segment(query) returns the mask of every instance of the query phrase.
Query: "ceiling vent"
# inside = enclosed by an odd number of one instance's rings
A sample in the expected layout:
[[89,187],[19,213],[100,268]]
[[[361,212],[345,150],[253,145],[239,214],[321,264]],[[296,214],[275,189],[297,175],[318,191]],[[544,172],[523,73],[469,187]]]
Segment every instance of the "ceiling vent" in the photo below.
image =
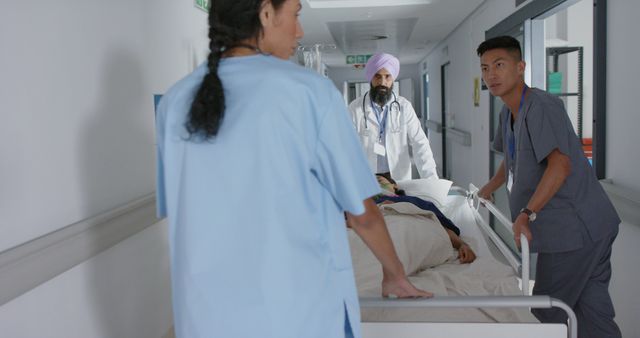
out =
[[372,54],[379,51],[395,54],[399,52],[405,47],[419,18],[403,18],[392,20],[375,20],[359,21],[337,22],[328,22],[327,26],[335,42],[335,45],[345,54]]
[[306,0],[311,8],[325,9],[346,8],[378,7],[402,6],[421,5],[427,5],[433,2],[432,0]]

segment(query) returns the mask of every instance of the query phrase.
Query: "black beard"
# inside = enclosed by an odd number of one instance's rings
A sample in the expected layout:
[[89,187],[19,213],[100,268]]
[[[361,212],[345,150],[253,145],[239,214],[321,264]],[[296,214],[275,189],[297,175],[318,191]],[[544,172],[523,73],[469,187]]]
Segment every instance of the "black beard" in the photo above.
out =
[[389,100],[392,94],[392,88],[389,88],[382,85],[378,85],[380,86],[372,87],[370,91],[371,99],[376,103],[381,106],[384,106]]

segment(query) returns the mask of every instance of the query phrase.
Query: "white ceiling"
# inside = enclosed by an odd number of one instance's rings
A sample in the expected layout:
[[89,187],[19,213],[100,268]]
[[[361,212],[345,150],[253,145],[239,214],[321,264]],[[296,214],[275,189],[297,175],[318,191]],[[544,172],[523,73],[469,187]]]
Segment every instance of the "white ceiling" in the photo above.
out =
[[420,62],[434,46],[451,32],[485,0],[300,0],[303,7],[300,18],[305,34],[300,44],[307,47],[317,44],[338,47],[334,48],[323,48],[322,61],[329,66],[346,66],[346,54],[372,54],[379,51],[389,52],[399,57],[401,63],[410,64]]

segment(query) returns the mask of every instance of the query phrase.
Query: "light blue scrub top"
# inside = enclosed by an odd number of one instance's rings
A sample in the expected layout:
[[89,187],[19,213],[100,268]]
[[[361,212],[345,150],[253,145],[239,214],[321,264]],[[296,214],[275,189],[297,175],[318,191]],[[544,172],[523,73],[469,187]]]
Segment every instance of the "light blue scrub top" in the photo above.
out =
[[208,68],[201,66],[169,90],[160,103],[157,120],[158,172],[158,213],[169,220],[175,329],[179,338],[243,337],[280,338],[345,337],[345,318],[349,319],[355,337],[360,337],[359,308],[343,213],[363,214],[363,200],[378,193],[379,187],[369,168],[350,120],[342,97],[330,81],[293,63],[264,55],[221,59],[219,73],[224,86],[226,110],[219,133],[212,140],[201,142],[188,141],[184,125],[194,96]]

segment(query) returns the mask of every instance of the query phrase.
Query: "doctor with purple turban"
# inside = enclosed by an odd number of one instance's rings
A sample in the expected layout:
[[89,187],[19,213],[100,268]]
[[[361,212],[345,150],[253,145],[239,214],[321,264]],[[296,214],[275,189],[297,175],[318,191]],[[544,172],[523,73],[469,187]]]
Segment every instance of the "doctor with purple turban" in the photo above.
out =
[[393,180],[405,180],[412,179],[411,160],[408,147],[412,147],[413,161],[421,178],[438,178],[435,161],[430,146],[429,142],[410,102],[402,96],[396,95],[393,91],[393,83],[398,77],[400,69],[400,64],[398,59],[392,55],[384,53],[377,53],[370,58],[365,67],[366,78],[370,85],[370,90],[362,96],[355,99],[349,106],[351,117],[366,155],[371,170],[375,173],[390,173]]

